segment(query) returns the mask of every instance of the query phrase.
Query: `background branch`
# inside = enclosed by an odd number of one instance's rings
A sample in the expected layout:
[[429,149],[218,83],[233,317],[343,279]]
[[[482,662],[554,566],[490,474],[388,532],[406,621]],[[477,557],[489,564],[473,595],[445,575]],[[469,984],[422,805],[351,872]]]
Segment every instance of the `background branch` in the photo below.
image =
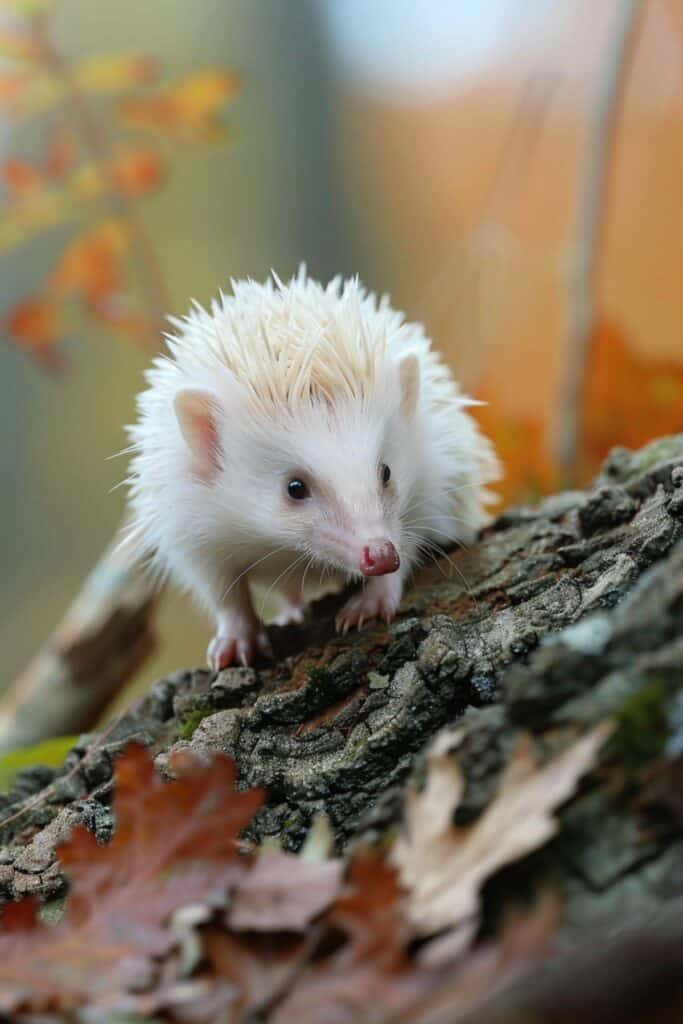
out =
[[597,277],[608,184],[617,116],[629,65],[629,60],[637,34],[638,16],[643,5],[640,0],[617,0],[614,26],[606,59],[599,79],[596,98],[587,134],[584,162],[580,185],[574,237],[571,248],[567,280],[567,314],[561,349],[562,362],[557,415],[552,430],[551,447],[563,484],[568,487],[576,484],[579,472],[582,410],[586,373],[598,310]]

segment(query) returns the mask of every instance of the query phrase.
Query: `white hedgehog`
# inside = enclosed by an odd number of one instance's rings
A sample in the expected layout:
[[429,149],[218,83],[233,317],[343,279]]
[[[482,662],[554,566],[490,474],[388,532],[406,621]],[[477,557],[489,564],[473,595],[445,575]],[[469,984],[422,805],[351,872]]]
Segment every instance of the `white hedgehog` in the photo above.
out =
[[472,403],[460,390],[422,330],[354,280],[334,279],[325,289],[302,271],[288,283],[231,282],[233,294],[212,303],[210,314],[197,305],[184,320],[170,320],[178,334],[168,337],[169,355],[157,358],[146,377],[149,386],[138,398],[139,421],[129,429],[134,453],[128,482],[133,516],[132,539],[164,575],[171,574],[201,600],[215,618],[216,630],[207,654],[214,670],[269,653],[268,639],[252,603],[251,584],[278,591],[285,607],[279,621],[301,620],[308,569],[328,570],[336,578],[362,578],[365,586],[349,599],[336,618],[342,632],[379,616],[389,622],[397,611],[407,576],[423,555],[470,538],[486,520],[487,484],[499,475],[493,448],[466,410]]

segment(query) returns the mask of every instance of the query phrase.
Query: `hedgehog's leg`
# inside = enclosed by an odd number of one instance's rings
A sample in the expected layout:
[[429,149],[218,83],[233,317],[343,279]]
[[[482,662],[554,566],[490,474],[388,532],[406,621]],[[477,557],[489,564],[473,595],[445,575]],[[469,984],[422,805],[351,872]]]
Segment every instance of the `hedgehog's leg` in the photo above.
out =
[[354,625],[360,630],[364,623],[373,619],[379,618],[388,623],[393,619],[400,604],[406,574],[401,569],[393,573],[371,577],[362,589],[348,600],[336,617],[336,629],[345,635]]
[[245,666],[252,663],[258,653],[271,657],[272,650],[264,627],[254,611],[247,579],[243,577],[236,585],[228,589],[225,597],[215,611],[216,625],[216,633],[208,646],[207,657],[209,666],[216,671],[236,663],[240,663]]

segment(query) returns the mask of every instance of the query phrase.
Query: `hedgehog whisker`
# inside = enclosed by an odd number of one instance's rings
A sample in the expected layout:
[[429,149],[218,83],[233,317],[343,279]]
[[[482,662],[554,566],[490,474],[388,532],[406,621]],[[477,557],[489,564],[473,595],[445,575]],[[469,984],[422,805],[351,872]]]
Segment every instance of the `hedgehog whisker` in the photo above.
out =
[[283,551],[288,549],[289,545],[283,545],[268,552],[248,565],[231,583],[227,589],[222,593],[221,601],[225,601],[233,589],[243,577],[268,558]]
[[262,619],[265,606],[270,594],[280,581],[284,577],[302,561],[307,557],[307,552],[304,552],[294,559],[292,561],[276,578],[266,592],[261,603],[259,614],[259,618]]

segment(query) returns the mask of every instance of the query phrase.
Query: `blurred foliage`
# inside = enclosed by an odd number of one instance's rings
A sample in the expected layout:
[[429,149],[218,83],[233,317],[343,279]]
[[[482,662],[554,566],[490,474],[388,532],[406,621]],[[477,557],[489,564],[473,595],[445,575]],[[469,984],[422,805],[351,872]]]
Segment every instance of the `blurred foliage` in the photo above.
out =
[[[161,147],[169,143],[188,145],[225,140],[227,133],[221,112],[239,88],[239,78],[230,68],[201,68],[175,81],[161,82],[161,60],[146,54],[104,54],[72,65],[56,50],[50,35],[50,3],[36,0],[3,4],[13,18],[0,27],[0,54],[7,63],[0,71],[0,112],[15,120],[50,112],[54,122],[47,130],[41,159],[35,163],[16,155],[5,159],[2,169],[6,195],[0,219],[0,253],[5,253],[58,226],[67,225],[74,231],[41,286],[10,308],[3,324],[7,335],[28,355],[50,371],[62,370],[65,362],[60,343],[69,332],[70,315],[75,309],[116,335],[156,349],[162,320],[169,306],[154,250],[137,214],[137,201],[160,189],[170,172],[170,154]],[[142,303],[134,297],[134,279],[143,281]]]
[[68,751],[73,747],[77,740],[78,736],[61,736],[41,742],[32,746],[15,750],[0,756],[0,792],[10,792],[18,773],[25,769],[38,765],[53,767],[61,766]]

